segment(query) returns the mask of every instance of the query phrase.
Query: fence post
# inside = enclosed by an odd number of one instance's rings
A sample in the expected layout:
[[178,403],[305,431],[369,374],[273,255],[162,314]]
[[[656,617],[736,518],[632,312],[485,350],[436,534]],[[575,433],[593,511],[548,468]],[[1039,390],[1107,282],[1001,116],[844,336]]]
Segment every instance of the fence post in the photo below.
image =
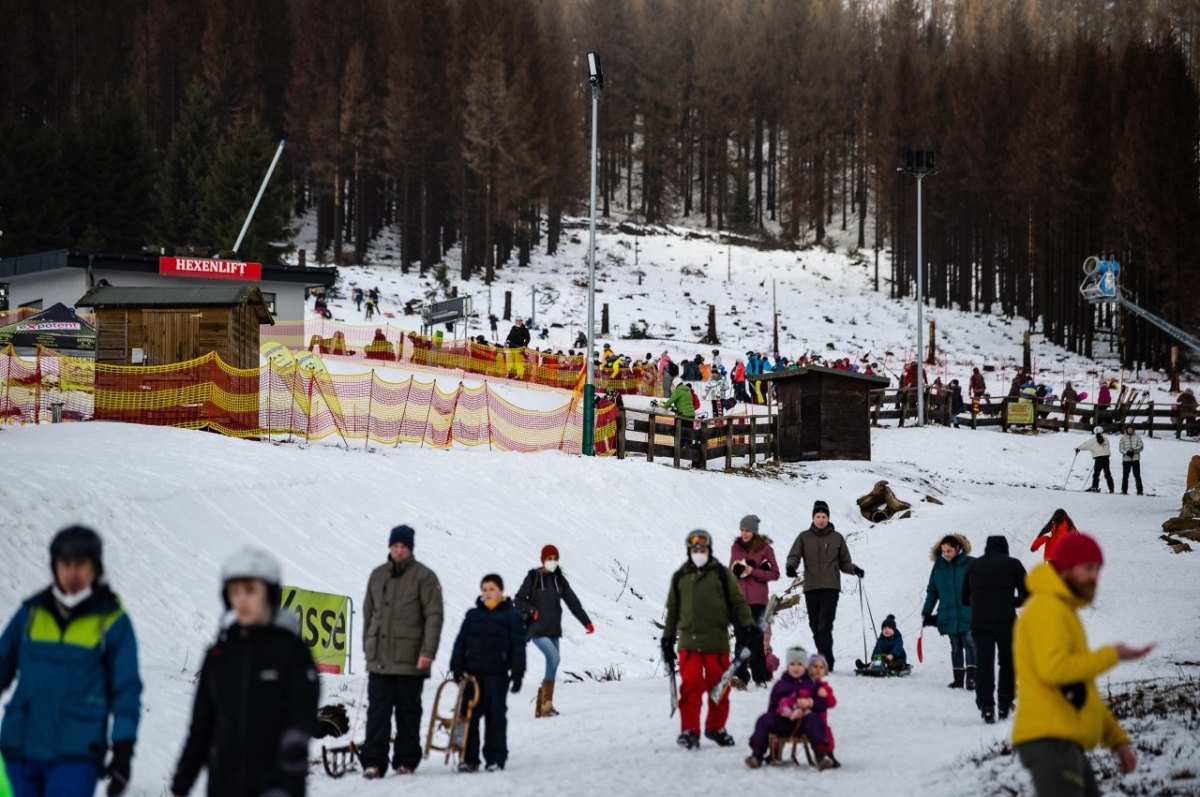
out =
[[1153,439],[1155,410],[1154,407],[1154,402],[1150,400],[1148,407],[1148,436]]
[[648,414],[647,453],[647,462],[654,462],[654,457],[656,434],[656,416],[652,409]]
[[364,446],[364,450],[369,450],[371,426],[371,421],[373,406],[373,398],[375,378],[375,371],[371,369],[369,378],[370,380],[370,386],[368,396],[368,407],[366,432]]
[[732,447],[733,443],[732,427],[733,421],[727,420],[725,426],[726,470],[732,469],[733,465],[732,461],[733,457]]
[[751,413],[748,417],[750,426],[749,443],[749,462],[751,467],[755,466],[756,456],[756,437],[757,433],[756,428],[757,415]]
[[676,468],[680,467],[681,447],[681,432],[682,434],[681,416],[674,415],[674,428],[673,433],[674,437],[673,444],[673,466]]
[[699,469],[707,470],[707,448],[709,425],[711,419],[700,420],[700,427],[697,431],[693,426],[694,436],[693,445],[696,447],[699,460]]
[[[483,380],[485,404],[485,409],[487,420],[487,428],[489,451],[493,450],[492,444],[493,442],[493,435],[490,418],[490,394],[487,380]],[[571,407],[569,405],[567,416],[569,422]],[[559,449],[561,452],[562,446],[562,440],[560,437],[560,444]],[[565,435],[565,426],[564,428],[564,437]]]
[[622,406],[618,408],[617,450],[617,458],[622,461],[625,457],[626,433],[626,409]]
[[1006,433],[1008,432],[1008,417],[1007,408],[1011,402],[1011,397],[1007,397],[1003,399],[1001,406],[1001,421],[1002,431]]

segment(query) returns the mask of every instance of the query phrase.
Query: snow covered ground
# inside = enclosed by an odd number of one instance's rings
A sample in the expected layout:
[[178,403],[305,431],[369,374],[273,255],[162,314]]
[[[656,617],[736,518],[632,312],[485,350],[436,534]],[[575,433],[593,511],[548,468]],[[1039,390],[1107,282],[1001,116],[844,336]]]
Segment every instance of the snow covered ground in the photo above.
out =
[[[913,656],[932,545],[945,532],[964,532],[980,551],[988,534],[1006,534],[1014,552],[1030,567],[1041,559],[1027,549],[1037,530],[1059,505],[1101,540],[1108,555],[1097,604],[1083,613],[1092,642],[1159,643],[1149,658],[1110,672],[1110,685],[1143,678],[1195,678],[1199,657],[1200,553],[1173,555],[1159,538],[1161,520],[1176,513],[1187,460],[1198,446],[1169,439],[1147,440],[1144,473],[1150,497],[1080,493],[1079,466],[1069,491],[1060,491],[1079,434],[1018,435],[942,428],[875,430],[873,463],[823,462],[762,471],[761,477],[674,469],[637,460],[592,460],[555,454],[461,453],[404,446],[373,451],[265,444],[179,430],[92,423],[0,429],[0,614],[9,617],[21,598],[46,585],[49,536],[68,521],[93,524],[105,537],[107,568],[136,626],[147,693],[132,793],[162,796],[184,737],[197,664],[219,621],[218,564],[244,542],[269,547],[283,559],[288,583],[360,598],[370,569],[385,559],[388,528],[403,521],[417,528],[416,555],[440,574],[448,616],[435,671],[444,673],[455,632],[484,572],[499,571],[513,591],[546,542],[559,546],[564,568],[597,626],[593,636],[567,621],[556,719],[534,720],[531,702],[542,659],[532,648],[525,690],[510,699],[510,768],[503,774],[453,775],[437,761],[425,762],[412,785],[426,794],[542,794],[549,785],[562,794],[724,794],[735,788],[792,789],[819,786],[824,794],[992,794],[1024,777],[1008,763],[1003,779],[965,762],[1004,739],[1008,725],[983,726],[968,694],[949,691],[949,645],[934,633],[925,642],[925,659],[906,680],[857,680],[848,669],[863,647],[857,587],[847,579],[834,635],[840,670],[831,677],[841,703],[831,714],[842,770],[748,772],[741,763],[752,722],[766,706],[766,691],[735,693],[729,727],[739,746],[685,753],[673,744],[679,723],[668,718],[667,684],[658,665],[658,629],[670,574],[684,560],[683,537],[694,526],[713,530],[724,557],[740,515],[756,512],[781,556],[808,520],[814,499],[825,499],[866,575],[864,582],[876,622],[894,612]],[[913,518],[873,526],[857,515],[854,499],[885,477],[900,497],[914,502]],[[357,776],[334,782],[315,767],[309,783],[314,796],[393,791],[391,778],[367,788]],[[353,676],[323,676],[323,701],[356,702],[362,681],[357,630]],[[813,644],[801,606],[778,618],[775,648]],[[1162,759],[1129,781],[1178,771],[1179,761]],[[622,673],[620,681],[598,682],[586,677],[612,667]],[[919,501],[924,495],[936,496],[944,506]]]

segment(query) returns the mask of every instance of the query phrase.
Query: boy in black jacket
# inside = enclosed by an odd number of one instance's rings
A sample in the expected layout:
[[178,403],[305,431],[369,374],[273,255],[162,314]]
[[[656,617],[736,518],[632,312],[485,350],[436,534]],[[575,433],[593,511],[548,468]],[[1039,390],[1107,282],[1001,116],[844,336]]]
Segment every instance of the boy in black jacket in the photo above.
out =
[[499,575],[489,573],[481,581],[481,597],[477,599],[475,608],[468,610],[454,645],[451,661],[451,668],[456,681],[469,674],[477,678],[480,690],[480,700],[473,713],[467,737],[465,760],[460,763],[459,771],[476,772],[480,765],[480,721],[486,719],[486,736],[482,749],[487,771],[503,770],[507,761],[506,718],[506,697],[510,684],[512,693],[519,693],[525,669],[525,627],[511,600],[503,595],[503,581]]
[[[1028,595],[1025,583],[1026,572],[1020,561],[1010,556],[1006,537],[988,536],[984,556],[969,563],[963,582],[962,593],[963,603],[971,608],[971,633],[975,641],[977,662],[976,685],[976,703],[985,722],[991,725],[995,720],[995,708],[998,700],[1000,720],[1007,719],[1015,696],[1012,637],[1017,608],[1022,605]],[[993,661],[998,661],[999,681],[995,682]]]

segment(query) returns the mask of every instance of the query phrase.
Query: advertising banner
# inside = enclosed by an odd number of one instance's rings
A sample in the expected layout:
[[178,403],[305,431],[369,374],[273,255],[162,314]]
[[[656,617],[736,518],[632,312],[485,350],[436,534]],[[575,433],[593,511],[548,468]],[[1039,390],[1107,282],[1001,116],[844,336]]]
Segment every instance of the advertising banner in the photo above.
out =
[[161,256],[159,264],[159,273],[163,275],[198,278],[246,281],[261,281],[261,263],[255,263],[210,259]]
[[322,673],[343,674],[347,672],[349,649],[349,630],[351,610],[350,597],[312,591],[292,586],[283,586],[281,608],[294,613],[299,621],[301,637],[312,652],[317,669]]

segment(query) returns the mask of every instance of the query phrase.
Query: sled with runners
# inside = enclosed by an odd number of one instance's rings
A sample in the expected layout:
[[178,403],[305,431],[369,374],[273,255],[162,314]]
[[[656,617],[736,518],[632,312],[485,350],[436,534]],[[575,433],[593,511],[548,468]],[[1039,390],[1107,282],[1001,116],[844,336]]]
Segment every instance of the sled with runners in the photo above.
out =
[[[453,756],[457,755],[459,761],[465,760],[466,740],[473,712],[480,699],[480,690],[478,682],[473,676],[467,675],[459,682],[455,682],[453,678],[448,678],[439,685],[434,698],[424,753],[426,760],[434,750],[445,754],[445,764],[450,764]],[[446,687],[452,685],[457,688],[451,714],[444,713],[442,701]],[[471,697],[466,696],[469,687]]]

